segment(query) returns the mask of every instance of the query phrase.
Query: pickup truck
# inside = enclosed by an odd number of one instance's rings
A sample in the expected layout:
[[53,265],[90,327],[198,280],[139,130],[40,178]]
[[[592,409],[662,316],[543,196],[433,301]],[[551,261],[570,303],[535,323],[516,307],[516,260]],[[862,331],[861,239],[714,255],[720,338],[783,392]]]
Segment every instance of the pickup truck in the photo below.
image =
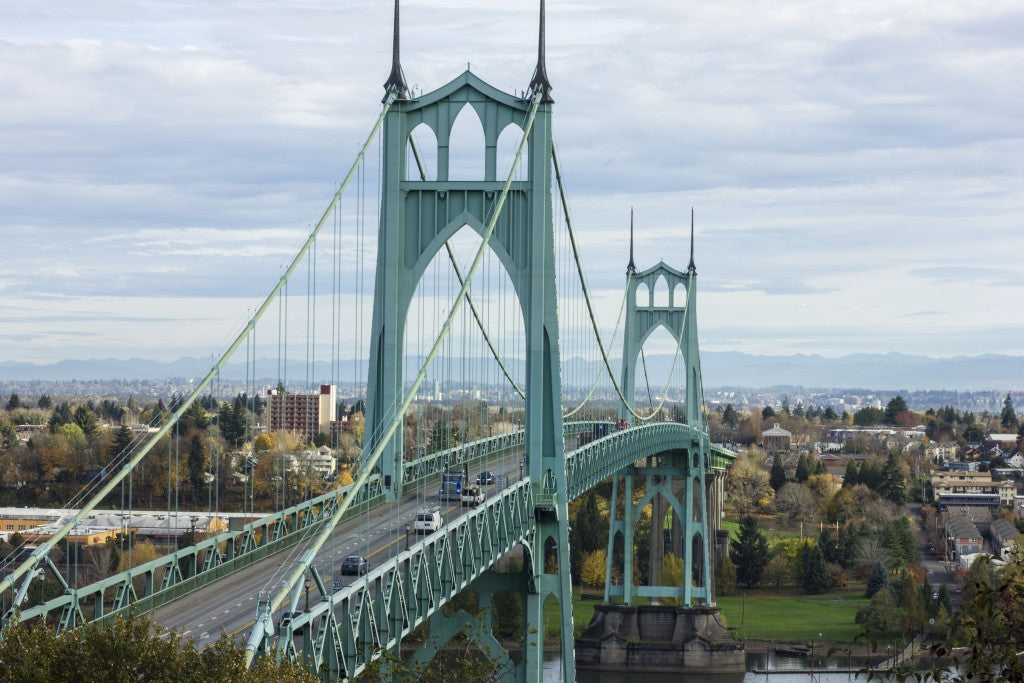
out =
[[485,501],[485,495],[479,486],[475,485],[464,487],[461,498],[461,504],[464,508],[468,506],[475,507]]

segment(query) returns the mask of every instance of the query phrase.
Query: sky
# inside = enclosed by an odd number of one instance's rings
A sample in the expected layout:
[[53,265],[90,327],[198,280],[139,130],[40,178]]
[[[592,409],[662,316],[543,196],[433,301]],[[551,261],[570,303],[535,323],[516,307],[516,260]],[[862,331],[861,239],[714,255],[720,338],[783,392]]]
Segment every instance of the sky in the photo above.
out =
[[[707,350],[777,355],[899,352],[935,356],[1024,353],[1024,224],[1024,6],[1017,0],[980,3],[897,0],[856,2],[589,2],[548,1],[547,70],[554,89],[554,132],[589,281],[606,326],[612,325],[623,283],[630,207],[635,207],[637,265],[687,265],[689,209],[695,207],[701,346]],[[48,363],[63,359],[206,356],[221,348],[272,285],[347,171],[378,112],[390,65],[392,4],[384,0],[273,2],[38,1],[0,4],[0,242],[0,360]],[[402,6],[402,65],[410,85],[428,93],[467,68],[505,92],[527,87],[536,61],[537,3],[406,0]]]

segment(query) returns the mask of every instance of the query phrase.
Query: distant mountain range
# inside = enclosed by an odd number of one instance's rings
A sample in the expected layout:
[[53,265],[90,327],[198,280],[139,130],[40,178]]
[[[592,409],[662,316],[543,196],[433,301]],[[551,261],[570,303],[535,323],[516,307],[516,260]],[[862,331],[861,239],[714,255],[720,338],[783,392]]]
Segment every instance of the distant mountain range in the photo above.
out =
[[[968,391],[985,390],[1024,390],[1024,356],[989,355],[936,358],[895,353],[881,354],[860,354],[831,358],[815,355],[762,356],[733,352],[703,352],[702,367],[705,388],[738,387],[758,388],[785,385],[824,388],[856,387],[883,390],[911,390],[952,389]],[[121,379],[157,381],[172,378],[201,378],[210,368],[210,359],[184,358],[169,362],[133,358],[125,359],[66,360],[46,365],[0,360],[0,381],[86,381]],[[672,355],[653,355],[646,358],[648,372],[653,384],[660,384],[653,378],[667,376],[672,364]],[[566,377],[592,377],[597,368],[594,362],[572,359],[563,370]],[[221,374],[223,379],[245,379],[245,364],[228,363]],[[277,375],[277,360],[265,359],[256,362],[258,377]],[[292,360],[287,363],[287,377],[297,379],[306,377],[305,362]],[[342,360],[336,372],[343,381],[352,381],[355,371],[353,360]],[[328,378],[331,373],[330,362],[317,361],[313,375]],[[494,366],[490,359],[476,359],[477,367]],[[515,371],[522,372],[522,360],[514,360],[509,363]]]

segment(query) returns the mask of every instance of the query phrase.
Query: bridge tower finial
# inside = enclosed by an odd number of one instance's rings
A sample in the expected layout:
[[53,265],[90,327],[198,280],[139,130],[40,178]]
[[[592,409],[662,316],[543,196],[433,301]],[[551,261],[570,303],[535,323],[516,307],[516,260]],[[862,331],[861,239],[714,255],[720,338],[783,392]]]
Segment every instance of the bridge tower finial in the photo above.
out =
[[384,86],[388,91],[393,86],[397,91],[399,99],[407,99],[408,95],[408,89],[400,61],[400,21],[399,0],[395,0],[394,5],[393,43],[392,64],[391,72]]
[[629,254],[629,261],[627,267],[627,274],[635,274],[636,268],[634,258],[634,228],[633,221],[634,213],[632,205],[630,208],[630,231]]
[[694,259],[694,209],[691,205],[691,209],[690,254],[690,258],[688,266],[688,272],[695,273],[696,271]]
[[547,103],[552,103],[553,99],[550,94],[552,87],[549,81],[546,73],[545,58],[545,0],[540,0],[539,40],[538,45],[538,58],[536,67],[530,84],[531,90],[543,89],[543,97],[542,102]]

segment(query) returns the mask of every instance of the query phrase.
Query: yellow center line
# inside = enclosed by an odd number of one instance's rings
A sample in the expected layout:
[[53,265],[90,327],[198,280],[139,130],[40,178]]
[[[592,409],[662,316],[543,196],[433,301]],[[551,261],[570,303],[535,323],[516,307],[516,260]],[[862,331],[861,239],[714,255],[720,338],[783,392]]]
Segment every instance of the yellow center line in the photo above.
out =
[[[412,536],[412,531],[401,535],[376,549],[367,556],[367,559],[372,558],[403,539]],[[252,627],[255,623],[255,619],[250,619],[249,621],[232,631],[225,633],[230,638],[235,636],[243,631]],[[445,509],[443,513],[447,514],[458,507],[461,507],[461,503],[458,505],[452,505]],[[313,586],[299,594],[306,595],[312,590]],[[333,581],[333,575],[325,578],[324,581]],[[209,647],[214,643],[212,642],[200,649],[200,651]]]

